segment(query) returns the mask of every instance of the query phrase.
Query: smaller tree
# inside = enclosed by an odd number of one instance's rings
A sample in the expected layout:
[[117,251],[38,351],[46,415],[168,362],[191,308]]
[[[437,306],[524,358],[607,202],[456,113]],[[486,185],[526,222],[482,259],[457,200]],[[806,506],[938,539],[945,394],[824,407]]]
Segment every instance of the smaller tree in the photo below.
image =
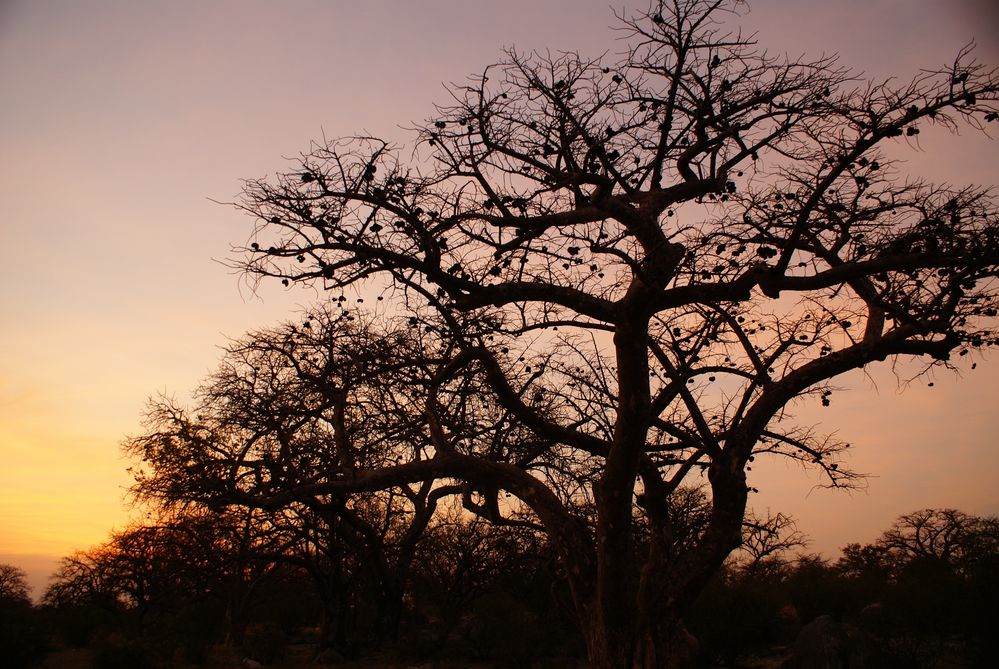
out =
[[980,660],[995,658],[996,646],[994,631],[999,623],[995,603],[999,595],[999,518],[974,516],[952,509],[924,509],[900,516],[875,542],[866,545],[852,544],[846,547],[837,567],[867,599],[859,604],[878,602],[885,608],[884,632],[896,652],[911,664],[921,663],[939,654],[941,645],[956,639],[962,640],[971,656]]
[[837,567],[848,576],[882,582],[896,581],[915,569],[928,569],[957,576],[968,576],[981,566],[999,555],[999,518],[973,516],[954,509],[924,509],[902,515],[874,543],[863,545],[856,543],[846,545]]
[[966,575],[980,562],[999,554],[999,518],[971,516],[955,509],[924,509],[901,516],[874,544],[896,576],[899,569],[916,562],[931,563],[956,574]]
[[744,522],[743,542],[737,557],[737,564],[743,571],[765,571],[772,570],[786,564],[785,555],[793,550],[805,548],[808,544],[808,537],[798,530],[794,518],[787,514],[781,513],[760,517],[750,510]]
[[61,559],[57,569],[51,578],[51,582],[42,597],[42,603],[51,608],[62,609],[73,607],[95,607],[114,612],[117,608],[118,599],[113,591],[98,547],[85,551],[78,551]]
[[[793,558],[789,554],[808,545],[808,539],[797,527],[793,517],[782,513],[761,515],[749,510],[743,525],[741,547],[734,552],[697,602],[690,617],[691,629],[699,640],[702,653],[726,664],[734,664],[740,655],[790,641],[796,631],[797,615],[793,606],[793,588],[788,587],[797,580],[799,570],[810,561],[808,557]],[[691,489],[701,513],[692,515],[708,515],[710,508],[705,494],[698,489]]]
[[44,655],[47,647],[47,637],[42,628],[36,611],[32,604],[26,574],[21,568],[8,564],[0,564],[0,664],[10,669],[18,669],[35,665]]
[[0,564],[0,602],[6,605],[13,603],[25,603],[30,604],[29,587],[26,580],[26,573],[21,569],[13,565],[5,564]]
[[[219,511],[241,509],[258,514],[287,537],[285,549],[273,557],[304,569],[312,578],[322,610],[323,643],[350,651],[359,639],[348,640],[350,628],[378,644],[397,639],[406,587],[419,540],[443,497],[473,491],[440,479],[427,469],[432,446],[422,399],[433,375],[439,341],[402,321],[377,326],[365,315],[336,304],[308,310],[300,320],[250,334],[229,346],[218,370],[197,390],[195,406],[190,410],[165,397],[150,403],[147,432],[126,442],[126,451],[142,460],[133,491],[138,499],[173,508],[195,502]],[[392,487],[375,481],[369,489],[344,492],[318,490],[338,474],[389,467],[409,460],[428,473]],[[470,440],[483,441],[500,428],[482,420],[484,398],[479,392],[439,390],[434,399],[462,414],[461,425],[445,424],[452,432],[463,429]],[[314,487],[317,494],[301,494]]]

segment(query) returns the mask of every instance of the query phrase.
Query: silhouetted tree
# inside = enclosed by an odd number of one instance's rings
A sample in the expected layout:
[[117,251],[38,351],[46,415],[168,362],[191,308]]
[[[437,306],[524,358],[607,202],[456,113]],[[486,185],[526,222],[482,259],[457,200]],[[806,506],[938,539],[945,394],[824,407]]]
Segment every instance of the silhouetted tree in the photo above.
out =
[[7,603],[30,603],[29,588],[27,584],[26,575],[23,570],[13,565],[7,564],[0,564],[0,601]]
[[32,604],[25,572],[18,567],[8,564],[0,564],[0,655],[4,667],[15,669],[33,666],[41,660],[47,650],[48,636],[39,613]]
[[893,525],[880,536],[873,546],[882,563],[893,576],[898,576],[898,570],[914,562],[931,563],[959,575],[965,575],[972,571],[978,564],[999,554],[999,518],[971,516],[955,509],[924,509],[900,516]]
[[220,512],[192,506],[185,508],[165,508],[162,522],[150,528],[158,533],[166,551],[174,554],[174,578],[180,579],[186,592],[186,603],[215,601],[223,610],[222,637],[226,643],[240,644],[255,610],[262,609],[270,604],[261,590],[270,582],[280,577],[282,556],[294,539],[273,523],[269,515],[252,508],[231,507]]
[[522,566],[519,555],[537,552],[537,534],[527,531],[515,532],[461,512],[460,508],[451,507],[447,513],[441,515],[428,531],[420,547],[418,577],[421,583],[418,593],[430,600],[423,603],[424,607],[435,612],[443,625],[437,640],[442,643],[467,612],[471,603],[493,587],[503,576],[518,571]]
[[804,548],[808,545],[808,538],[797,529],[797,525],[791,516],[781,513],[759,517],[754,512],[749,512],[744,522],[743,539],[737,566],[746,571],[765,571],[772,568],[780,569],[785,562],[785,556],[792,550]]
[[[282,542],[288,541],[253,512],[206,513],[204,509],[191,508],[165,513],[144,525],[135,525],[112,534],[107,542],[63,558],[42,600],[55,611],[63,632],[75,643],[85,644],[94,637],[122,634],[134,638],[152,637],[185,645],[185,651],[196,655],[215,640],[239,641],[254,605],[258,603],[257,590],[275,572],[275,557],[283,551]],[[209,621],[197,612],[203,607],[215,613]],[[195,630],[187,624],[193,615],[201,625]]]
[[747,521],[747,533],[783,526],[786,538],[750,538],[698,600],[689,619],[706,655],[728,664],[736,664],[739,657],[754,652],[772,652],[775,645],[788,645],[803,625],[822,615],[857,626],[869,645],[879,667],[931,667],[947,656],[962,666],[987,666],[995,656],[996,598],[999,557],[994,518],[975,517],[952,509],[927,509],[903,515],[871,545],[849,544],[836,564],[809,553],[790,556],[780,550],[756,562],[759,546],[797,544],[802,538],[782,516],[766,522]]
[[862,604],[879,603],[884,609],[884,636],[891,642],[892,650],[911,666],[929,666],[953,637],[967,644],[968,653],[986,666],[995,656],[996,644],[994,630],[999,621],[995,605],[999,584],[995,576],[999,563],[999,521],[993,517],[978,517],[952,509],[924,509],[903,515],[872,544],[847,546],[837,566],[846,579],[841,588],[857,585],[865,598]]
[[[430,446],[423,409],[415,398],[429,384],[428,344],[408,327],[378,328],[354,312],[320,307],[305,314],[303,321],[252,334],[230,346],[219,370],[197,392],[197,404],[190,412],[167,398],[152,402],[148,413],[149,432],[129,441],[125,448],[143,461],[134,490],[138,497],[170,506],[197,500],[221,509],[233,506],[264,510],[269,523],[290,537],[287,548],[273,557],[299,566],[312,576],[323,611],[324,641],[343,649],[353,644],[347,640],[348,617],[355,621],[362,601],[376,603],[370,635],[376,642],[397,637],[405,589],[418,542],[442,498],[464,492],[463,486],[439,483],[433,475],[400,485],[345,494],[318,490],[314,496],[300,493],[329,479],[330,472],[368,469],[424,458]],[[469,400],[463,410],[468,415],[482,411]],[[452,397],[471,397],[474,393],[451,393]],[[239,496],[221,495],[235,490],[243,490]],[[260,495],[259,485],[267,487],[269,495]],[[485,423],[472,429],[489,429]]]
[[50,584],[43,595],[42,600],[46,605],[55,608],[75,606],[95,606],[115,613],[120,607],[119,598],[98,547],[87,551],[78,551],[69,556],[62,558]]
[[[788,410],[795,401],[829,402],[832,378],[879,361],[919,358],[930,368],[995,342],[999,226],[994,202],[986,189],[937,186],[900,176],[899,150],[928,128],[980,127],[999,118],[999,77],[963,52],[946,68],[923,71],[910,81],[861,82],[830,58],[796,61],[770,55],[720,24],[740,3],[728,0],[654,1],[648,11],[621,18],[627,49],[622,60],[508,52],[505,60],[450,91],[450,101],[416,131],[415,157],[374,137],[350,137],[315,146],[290,173],[248,183],[240,205],[258,224],[237,266],[252,280],[272,278],[321,287],[337,301],[383,298],[434,342],[423,359],[423,384],[406,395],[407,408],[425,418],[426,442],[334,466],[335,457],[313,455],[336,446],[335,430],[303,449],[285,466],[280,438],[261,455],[241,454],[214,471],[218,500],[250,498],[263,505],[400,487],[436,478],[466,482],[477,511],[502,523],[504,490],[528,507],[561,557],[592,667],[660,667],[681,663],[688,650],[680,618],[741,539],[753,458],[779,456],[817,466],[834,486],[849,485],[856,477],[838,463],[847,444],[796,424]],[[710,485],[710,514],[696,541],[674,556],[669,501],[690,477],[704,473]],[[496,426],[520,426],[524,442],[494,445],[485,416]],[[634,558],[635,513],[644,517],[648,543],[640,559]],[[467,416],[479,392],[495,396],[500,408]],[[275,474],[295,467],[310,473],[278,491]],[[575,504],[591,504],[596,522],[581,523]],[[336,369],[308,370],[335,381]]]

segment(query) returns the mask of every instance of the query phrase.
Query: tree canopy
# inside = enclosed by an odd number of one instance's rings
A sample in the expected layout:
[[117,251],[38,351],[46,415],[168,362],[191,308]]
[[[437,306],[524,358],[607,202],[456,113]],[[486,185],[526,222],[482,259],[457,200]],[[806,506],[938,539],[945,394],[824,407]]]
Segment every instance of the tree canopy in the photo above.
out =
[[30,603],[29,587],[27,583],[25,571],[18,567],[8,564],[0,564],[0,601],[7,603]]

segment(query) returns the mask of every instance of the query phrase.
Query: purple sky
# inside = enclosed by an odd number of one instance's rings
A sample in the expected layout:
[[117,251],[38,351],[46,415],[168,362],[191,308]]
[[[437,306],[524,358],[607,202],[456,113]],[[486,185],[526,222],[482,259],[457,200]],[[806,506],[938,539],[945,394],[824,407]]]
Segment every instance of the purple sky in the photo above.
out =
[[[255,297],[217,262],[250,234],[249,220],[212,200],[229,201],[239,193],[241,179],[274,173],[315,138],[365,131],[403,141],[408,135],[400,126],[432,115],[432,102],[444,99],[441,82],[461,80],[498,58],[502,46],[612,54],[619,49],[607,0],[287,2],[240,1],[10,0],[0,3],[0,315],[0,560],[24,565],[41,584],[55,557],[100,541],[127,518],[121,495],[129,480],[118,449],[122,436],[136,433],[147,396],[161,391],[185,398],[217,361],[221,344],[253,327],[274,323],[317,296],[269,284]],[[802,408],[799,415],[858,444],[850,464],[872,474],[866,494],[814,490],[811,475],[779,465],[758,469],[759,507],[792,512],[813,540],[812,548],[831,556],[848,540],[870,541],[900,513],[927,506],[954,506],[972,513],[999,513],[999,457],[995,435],[999,370],[992,359],[962,381],[945,373],[900,395],[889,369],[849,378],[829,409]],[[999,14],[990,1],[854,0],[835,2],[756,1],[742,23],[770,52],[841,53],[842,63],[875,76],[909,77],[923,67],[946,65],[961,46],[977,38],[980,60],[999,65]],[[958,139],[925,134],[919,151],[905,153],[913,173],[958,183],[999,184],[999,147],[967,131]],[[615,2],[612,7],[642,7],[640,2]]]

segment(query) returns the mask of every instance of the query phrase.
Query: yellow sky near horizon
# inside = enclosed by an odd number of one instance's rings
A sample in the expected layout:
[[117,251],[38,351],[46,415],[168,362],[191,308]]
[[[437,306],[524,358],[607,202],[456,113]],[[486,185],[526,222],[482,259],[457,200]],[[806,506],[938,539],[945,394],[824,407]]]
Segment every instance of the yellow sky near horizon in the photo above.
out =
[[[268,285],[255,297],[218,260],[249,236],[250,220],[217,203],[237,196],[241,179],[272,174],[314,138],[366,131],[403,139],[405,123],[431,115],[433,102],[445,100],[441,81],[459,81],[500,57],[500,47],[578,49],[591,55],[617,50],[609,6],[644,6],[644,2],[565,0],[472,3],[455,0],[336,2],[312,0],[125,3],[108,0],[14,1],[0,5],[0,87],[6,98],[0,116],[0,524],[0,554],[63,555],[99,542],[128,519],[122,496],[130,480],[118,444],[138,430],[146,398],[161,391],[184,398],[213,367],[227,338],[276,322],[317,298],[314,293]],[[836,394],[831,408],[802,407],[802,420],[819,422],[858,444],[850,464],[873,475],[866,493],[841,494],[816,489],[809,474],[777,465],[758,472],[764,483],[756,504],[795,514],[817,550],[830,554],[847,541],[869,541],[897,515],[923,506],[955,506],[971,513],[999,513],[999,445],[995,435],[999,360],[987,359],[962,381],[944,373],[899,395],[889,369],[876,369],[877,391],[862,376],[850,377],[854,392]],[[981,1],[853,0],[840,2],[759,0],[743,21],[771,51],[842,53],[844,64],[881,77],[945,64],[961,46],[977,38],[982,59],[999,65],[997,12]],[[966,131],[958,139],[927,133],[906,157],[913,172],[958,183],[999,184],[999,145]]]

